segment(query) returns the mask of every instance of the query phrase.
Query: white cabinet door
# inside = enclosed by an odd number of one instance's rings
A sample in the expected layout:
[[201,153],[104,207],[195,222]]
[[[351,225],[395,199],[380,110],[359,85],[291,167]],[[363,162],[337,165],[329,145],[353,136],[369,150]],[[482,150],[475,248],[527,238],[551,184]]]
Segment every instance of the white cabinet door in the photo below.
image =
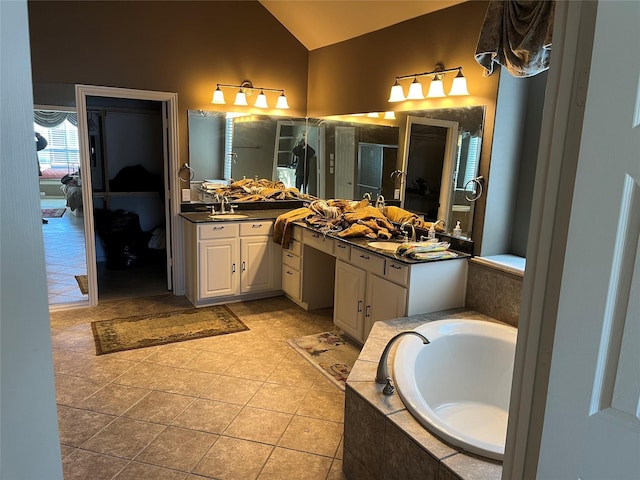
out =
[[198,248],[199,281],[198,296],[201,299],[238,294],[238,288],[239,290],[238,239],[225,239],[201,241]]
[[363,331],[363,327],[366,273],[365,271],[339,260],[336,262],[335,277],[334,306],[334,324],[358,341],[364,341]]
[[271,241],[269,236],[254,236],[240,239],[241,257],[241,293],[255,292],[262,291],[273,290],[275,285],[273,272],[274,268],[273,254],[271,246]]
[[407,289],[394,283],[372,274],[368,274],[367,278],[366,299],[363,336],[365,340],[372,327],[374,322],[381,320],[387,320],[405,316],[407,299]]
[[285,264],[282,267],[282,289],[285,294],[299,303],[301,300],[301,271]]

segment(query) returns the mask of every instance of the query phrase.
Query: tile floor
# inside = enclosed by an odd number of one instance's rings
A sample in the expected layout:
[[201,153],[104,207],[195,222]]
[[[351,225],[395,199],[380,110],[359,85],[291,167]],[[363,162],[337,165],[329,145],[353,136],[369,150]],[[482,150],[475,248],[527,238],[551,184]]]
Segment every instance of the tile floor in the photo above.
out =
[[249,331],[173,344],[96,356],[90,324],[94,320],[171,310],[189,305],[185,298],[168,295],[101,302],[98,306],[51,311],[51,322],[61,447],[65,480],[144,480],[183,480],[208,479],[231,480],[336,480],[345,478],[341,470],[344,405],[344,394],[286,344],[286,339],[329,330],[333,327],[330,310],[307,312],[283,297],[231,304],[231,309],[250,327]]
[[[82,216],[75,216],[68,208],[61,218],[48,218],[48,224],[42,224],[48,289],[49,305],[61,304],[88,301],[88,296],[82,294],[75,279],[75,275],[87,275],[84,237],[84,224]],[[41,208],[65,208],[66,199],[62,198],[47,198],[41,200]]]

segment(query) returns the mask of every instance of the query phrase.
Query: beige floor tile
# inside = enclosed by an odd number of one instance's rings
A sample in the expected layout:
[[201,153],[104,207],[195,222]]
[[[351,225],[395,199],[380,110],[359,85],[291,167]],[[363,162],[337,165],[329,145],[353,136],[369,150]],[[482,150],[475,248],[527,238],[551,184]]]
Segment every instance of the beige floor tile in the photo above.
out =
[[221,436],[194,469],[194,473],[222,480],[252,480],[256,479],[274,447],[259,443]]
[[234,363],[229,366],[225,372],[225,375],[228,376],[248,379],[261,381],[265,381],[278,365],[279,361],[277,360],[273,360],[250,358],[243,357],[237,359]]
[[310,365],[290,361],[285,359],[281,362],[267,379],[267,382],[274,383],[302,388],[309,388],[313,385],[320,374]]
[[214,381],[208,389],[200,395],[205,398],[242,405],[246,405],[257,391],[263,383],[258,381],[239,378],[230,377],[223,375]]
[[76,450],[70,455],[64,458],[62,462],[64,480],[110,480],[127,465],[128,461],[124,459],[82,450]]
[[185,428],[219,434],[225,430],[243,408],[240,405],[204,399],[196,399],[186,410],[173,421],[173,425]]
[[278,443],[278,446],[320,455],[331,457],[335,455],[343,433],[343,428],[342,424],[306,417],[294,416]]
[[325,480],[332,464],[332,460],[325,457],[277,447],[274,451],[257,480],[274,480],[293,479],[316,480]]
[[276,384],[264,383],[249,402],[249,406],[286,413],[295,413],[298,409],[307,394],[308,390],[300,388]]
[[340,443],[336,452],[335,457],[337,459],[343,460],[344,440],[344,436],[343,436],[340,441]]
[[147,479],[152,480],[185,480],[187,473],[161,467],[135,462],[131,462],[112,480],[143,480]]
[[335,422],[344,422],[344,393],[336,388],[332,391],[317,390],[311,389],[305,398],[297,412],[298,415],[312,417]]
[[106,383],[64,374],[57,373],[55,377],[56,398],[59,405],[78,406],[87,398],[94,394],[106,385]]
[[115,417],[95,412],[59,405],[58,408],[58,419],[60,442],[64,445],[76,447],[81,445],[96,434],[106,426],[113,421]]
[[63,459],[72,453],[76,450],[76,448],[67,446],[66,445],[62,445],[60,446],[61,454],[61,458],[63,458]]
[[153,391],[146,396],[124,413],[124,416],[140,420],[168,425],[194,401],[193,397],[157,391]]
[[88,450],[100,453],[110,454],[125,458],[132,459],[137,455],[167,427],[161,425],[157,425],[146,422],[123,418],[117,418],[109,425],[99,432],[89,440],[82,444],[82,448]]
[[134,386],[184,395],[199,396],[217,377],[217,375],[209,373],[145,363],[140,363],[114,381],[119,384]]
[[84,334],[66,330],[52,335],[52,347],[56,349],[65,350],[69,350],[84,353],[95,352],[95,344],[93,338]]
[[69,370],[69,374],[100,381],[111,381],[135,366],[136,362],[116,358],[109,355],[103,356],[97,356],[93,354],[87,354],[75,367]]
[[97,412],[113,415],[120,415],[145,396],[149,394],[150,390],[113,384],[108,384],[80,403],[80,407]]
[[249,407],[245,407],[224,432],[224,436],[228,436],[266,443],[272,445],[276,444],[290,422],[292,415]]
[[137,461],[154,464],[159,466],[183,471],[190,472],[219,437],[217,435],[180,428],[174,427],[169,427],[163,432],[136,457]]
[[[159,348],[154,352],[143,360],[144,362],[151,363],[173,367],[181,367],[190,360],[195,357],[198,353],[197,351],[179,346],[171,345],[166,345]],[[183,345],[185,342],[181,342],[179,345]]]
[[219,374],[223,374],[232,363],[240,357],[235,355],[226,354],[212,351],[198,351],[195,356],[184,364],[183,368],[204,372]]

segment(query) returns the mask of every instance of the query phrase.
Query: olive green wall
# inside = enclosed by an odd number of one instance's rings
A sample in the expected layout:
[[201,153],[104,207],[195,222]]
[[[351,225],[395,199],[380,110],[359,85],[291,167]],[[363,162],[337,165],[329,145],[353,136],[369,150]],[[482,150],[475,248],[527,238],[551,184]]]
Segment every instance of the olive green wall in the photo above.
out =
[[[74,84],[84,84],[170,92],[178,93],[179,111],[179,140],[180,163],[188,161],[187,109],[225,110],[209,102],[217,83],[239,84],[247,78],[256,86],[285,89],[290,107],[286,115],[303,116],[306,112],[308,50],[291,35],[258,1],[162,1],[156,2],[28,1],[35,105],[74,105]],[[224,90],[228,102],[233,100],[233,90]],[[273,106],[277,94],[267,94]]]

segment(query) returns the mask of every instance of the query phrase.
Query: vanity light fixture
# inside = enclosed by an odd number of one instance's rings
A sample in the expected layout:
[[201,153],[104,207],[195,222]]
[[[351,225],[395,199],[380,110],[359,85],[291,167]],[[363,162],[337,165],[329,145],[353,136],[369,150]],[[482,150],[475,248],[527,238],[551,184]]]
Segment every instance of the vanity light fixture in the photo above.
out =
[[[449,93],[450,96],[463,95],[469,95],[466,83],[466,79],[462,73],[462,66],[446,70],[442,64],[437,64],[434,70],[429,72],[417,73],[396,77],[389,96],[389,102],[396,102],[408,100],[421,100],[425,98],[422,88],[422,84],[418,81],[418,77],[428,76],[433,77],[427,94],[427,98],[445,97],[443,82],[444,77],[447,73],[458,72],[453,81],[451,89]],[[409,87],[408,94],[405,98],[403,87],[399,82],[413,77],[413,81]]]
[[234,104],[240,106],[248,106],[247,96],[251,96],[254,91],[259,91],[254,106],[258,108],[269,108],[265,92],[280,92],[275,108],[278,109],[289,109],[287,100],[283,89],[275,89],[263,87],[254,87],[251,81],[245,80],[240,85],[224,84],[217,84],[212,98],[211,103],[216,104],[226,104],[223,92],[221,88],[239,89],[236,94]]

